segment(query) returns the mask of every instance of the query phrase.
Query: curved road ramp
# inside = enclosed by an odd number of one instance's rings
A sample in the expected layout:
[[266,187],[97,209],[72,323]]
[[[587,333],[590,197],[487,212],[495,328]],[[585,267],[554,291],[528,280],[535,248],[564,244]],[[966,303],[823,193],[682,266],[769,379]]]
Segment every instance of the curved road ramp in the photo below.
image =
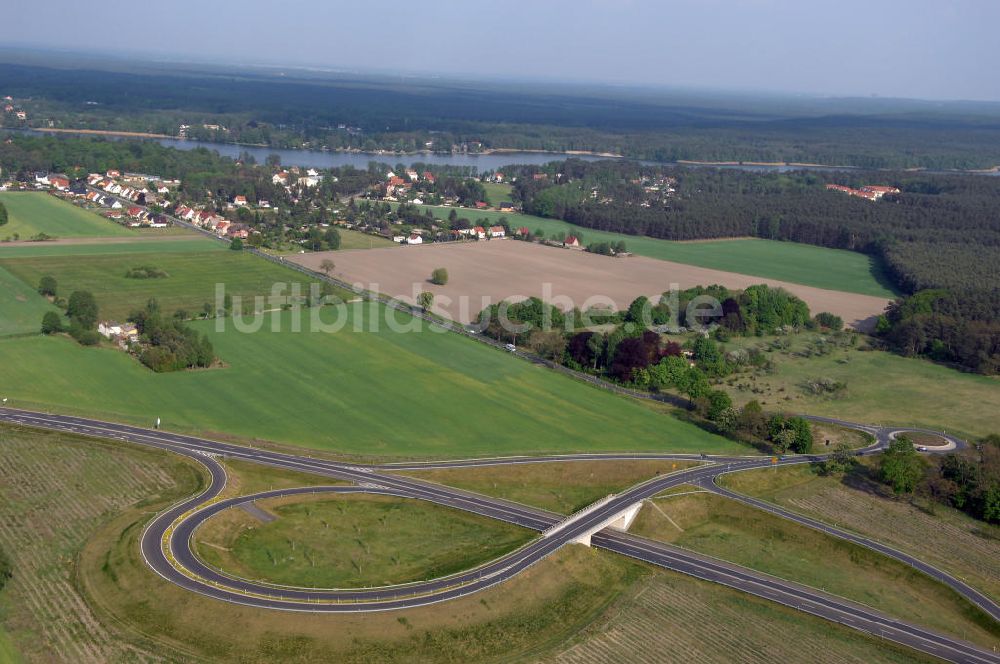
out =
[[[609,460],[634,459],[639,455],[572,455],[367,466],[324,460],[90,419],[0,408],[0,421],[146,445],[194,458],[208,469],[212,481],[203,492],[157,515],[145,528],[140,541],[144,561],[161,577],[190,591],[232,603],[269,609],[333,613],[381,611],[426,605],[468,595],[506,581],[568,543],[582,542],[714,583],[718,583],[895,642],[947,661],[1000,664],[1000,655],[819,590],[624,532],[643,500],[682,484],[695,484],[895,558],[946,584],[995,621],[1000,621],[1000,605],[959,580],[918,559],[875,542],[718,487],[715,479],[726,473],[780,465],[808,463],[825,459],[824,454],[778,459],[757,456],[735,457],[706,456],[702,464],[652,479],[601,500],[569,517],[515,503],[395,474],[386,471],[446,465],[478,466],[597,459]],[[191,537],[198,525],[220,511],[263,498],[316,493],[372,493],[424,500],[530,528],[542,534],[518,549],[473,569],[442,578],[378,588],[352,589],[293,588],[242,579],[205,565],[191,550]],[[304,487],[275,490],[238,498],[219,499],[228,479],[218,457],[230,458],[352,482],[353,486]],[[877,442],[857,452],[861,455],[879,454],[899,430],[836,422],[873,433]],[[649,459],[690,459],[691,455],[645,454]],[[936,434],[958,447],[966,443],[945,434]]]

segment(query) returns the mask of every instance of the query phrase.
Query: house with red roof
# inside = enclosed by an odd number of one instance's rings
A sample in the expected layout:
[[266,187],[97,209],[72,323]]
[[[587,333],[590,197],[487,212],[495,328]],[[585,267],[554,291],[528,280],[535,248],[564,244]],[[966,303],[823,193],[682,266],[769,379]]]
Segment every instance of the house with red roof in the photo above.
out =
[[64,176],[58,175],[49,175],[49,184],[57,189],[61,191],[65,191],[69,188],[70,182],[68,178]]
[[579,247],[580,243],[578,238],[572,235],[568,235],[563,241],[563,245],[569,247]]

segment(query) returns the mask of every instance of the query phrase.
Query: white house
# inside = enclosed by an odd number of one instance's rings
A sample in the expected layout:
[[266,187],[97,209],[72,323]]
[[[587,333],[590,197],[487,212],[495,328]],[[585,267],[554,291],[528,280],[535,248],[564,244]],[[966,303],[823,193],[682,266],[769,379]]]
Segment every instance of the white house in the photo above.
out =
[[489,229],[489,237],[494,238],[501,238],[505,237],[505,231],[504,227],[500,226],[491,226]]
[[422,244],[423,240],[422,236],[415,233],[412,233],[406,240],[407,245],[415,245]]

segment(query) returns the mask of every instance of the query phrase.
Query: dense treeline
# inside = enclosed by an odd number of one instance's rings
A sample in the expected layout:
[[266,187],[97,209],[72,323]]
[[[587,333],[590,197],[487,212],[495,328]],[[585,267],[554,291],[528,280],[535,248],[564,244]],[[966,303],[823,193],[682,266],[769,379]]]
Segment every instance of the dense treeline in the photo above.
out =
[[[677,240],[747,236],[799,242],[868,253],[876,258],[899,291],[912,295],[928,289],[944,289],[909,305],[895,308],[884,321],[880,329],[891,346],[908,354],[926,354],[985,374],[1000,371],[1000,215],[1000,179],[994,177],[848,171],[824,172],[763,173],[726,169],[670,169],[619,162],[586,162],[571,160],[544,167],[511,169],[518,177],[515,190],[526,212],[559,218],[579,225],[599,230]],[[859,187],[869,184],[893,185],[902,191],[875,202],[824,189],[830,183]],[[676,191],[669,196],[653,195],[643,186],[651,179],[671,177]],[[541,170],[546,178],[532,177]]]
[[215,152],[202,148],[186,151],[182,151],[162,146],[152,141],[118,141],[94,138],[33,136],[35,135],[14,135],[8,140],[0,140],[0,162],[4,168],[4,173],[21,180],[28,180],[34,171],[65,173],[74,178],[90,172],[104,172],[110,169],[129,172],[153,174],[168,178],[189,179],[200,173],[219,173],[232,172],[235,167],[233,160],[220,156]]
[[[483,334],[504,342],[525,345],[540,356],[573,369],[642,390],[654,391],[670,390],[685,396],[696,421],[712,430],[773,452],[808,453],[813,445],[812,429],[806,420],[777,413],[765,414],[755,400],[740,409],[734,408],[730,395],[712,384],[731,374],[763,368],[770,362],[762,351],[738,349],[727,352],[717,339],[727,339],[730,333],[769,333],[806,326],[826,328],[838,336],[843,322],[827,313],[810,320],[807,305],[785,291],[760,284],[738,293],[719,286],[699,287],[682,292],[676,300],[666,293],[656,305],[642,295],[623,312],[608,314],[599,322],[615,324],[613,329],[604,333],[585,328],[594,323],[593,312],[563,311],[537,298],[491,305],[481,312],[478,322]],[[716,323],[714,336],[698,335],[683,344],[665,340],[657,329],[678,325],[688,329]],[[686,315],[687,304],[704,295],[726,304],[711,314],[711,321],[697,316],[694,308]]]
[[[905,435],[893,440],[880,459],[877,477],[897,495],[916,494],[963,511],[975,518],[992,523],[1000,523],[1000,436],[992,434],[969,448],[947,455],[925,458],[918,454],[913,442]],[[856,466],[856,462],[841,470],[848,470]]]
[[169,319],[163,317],[155,300],[150,300],[145,309],[137,311],[129,316],[129,320],[135,324],[140,334],[140,348],[138,355],[141,362],[154,371],[165,372],[194,368],[211,366],[215,359],[213,347],[206,334],[200,336],[193,330],[189,328],[178,318]]
[[741,96],[700,99],[684,94],[636,95],[619,88],[611,96],[597,91],[506,85],[473,88],[442,81],[401,82],[397,79],[309,78],[290,72],[279,81],[245,72],[233,77],[185,70],[182,75],[92,71],[1,64],[5,90],[26,103],[31,123],[67,128],[138,131],[177,135],[183,123],[190,138],[280,147],[328,147],[332,149],[415,151],[487,150],[496,148],[610,152],[655,161],[697,160],[820,163],[876,168],[982,168],[1000,164],[1000,126],[995,105],[962,103],[931,109],[917,103],[894,100],[768,100]]

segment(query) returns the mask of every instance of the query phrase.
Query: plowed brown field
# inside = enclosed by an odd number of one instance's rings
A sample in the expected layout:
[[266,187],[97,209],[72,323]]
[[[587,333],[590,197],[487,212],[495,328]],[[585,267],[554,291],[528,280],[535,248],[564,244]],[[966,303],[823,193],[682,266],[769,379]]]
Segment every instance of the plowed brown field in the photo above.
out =
[[[471,322],[486,305],[510,298],[541,297],[564,309],[604,303],[623,309],[638,295],[658,296],[676,283],[681,289],[699,285],[719,284],[731,288],[741,288],[760,283],[783,287],[806,301],[813,313],[827,311],[838,315],[848,324],[863,330],[869,329],[888,303],[884,298],[827,290],[729,272],[636,256],[616,258],[510,240],[495,240],[370,250],[325,252],[298,255],[287,258],[318,271],[323,259],[330,258],[337,264],[333,276],[414,303],[417,293],[427,290],[436,294],[434,311],[464,323]],[[431,271],[439,267],[447,268],[450,277],[447,286],[435,286],[428,281]]]

